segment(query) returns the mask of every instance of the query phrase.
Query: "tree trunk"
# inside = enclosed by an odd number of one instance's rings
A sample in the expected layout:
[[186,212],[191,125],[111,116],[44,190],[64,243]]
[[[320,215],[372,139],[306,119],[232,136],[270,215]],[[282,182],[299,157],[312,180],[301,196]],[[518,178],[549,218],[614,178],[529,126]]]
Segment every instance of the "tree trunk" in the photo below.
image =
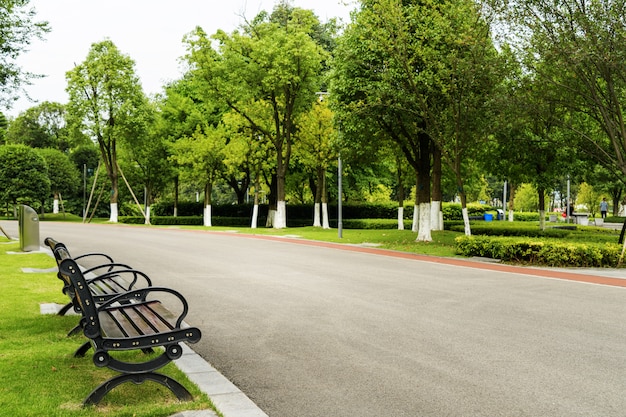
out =
[[324,169],[324,174],[322,178],[322,193],[321,197],[322,201],[322,225],[323,229],[330,229],[329,215],[328,208],[328,193],[326,183],[326,173]]
[[417,191],[419,187],[419,174],[416,170],[415,177],[416,177],[415,192],[415,196],[413,216],[412,227],[412,232],[417,233],[418,233],[419,227],[419,204],[418,191]]
[[401,163],[398,157],[396,161],[397,169],[397,191],[398,211],[397,216],[398,224],[398,230],[404,230],[404,205],[405,195],[402,172]]
[[510,194],[508,204],[508,221],[513,222],[514,220],[514,200],[517,186],[511,183],[510,188]]
[[110,178],[112,185],[110,203],[110,217],[109,222],[116,223],[118,222],[118,200],[119,188],[118,190],[119,183],[119,179],[118,174],[116,168],[112,168],[112,172]]
[[431,230],[440,231],[444,230],[442,206],[443,194],[441,186],[442,172],[442,157],[440,149],[436,146],[434,146],[433,153],[432,185],[431,221]]
[[204,206],[204,210],[203,217],[205,227],[212,227],[211,210],[211,204],[212,182],[210,181],[205,184]]
[[418,181],[416,194],[419,205],[419,221],[417,241],[424,242],[428,242],[432,241],[431,230],[430,197],[431,171],[431,139],[427,134],[421,133],[419,136],[419,154]]
[[179,190],[179,177],[177,174],[174,179],[174,209],[173,216],[176,217],[178,216],[178,210]]
[[546,227],[545,214],[545,190],[543,187],[539,187],[538,190],[538,197],[539,205],[538,209],[539,213],[539,218],[540,230],[544,231]]
[[321,208],[323,188],[324,176],[324,170],[322,167],[318,167],[316,170],[317,181],[316,182],[314,202],[314,216],[313,227],[322,227],[321,218]]
[[57,192],[54,193],[53,208],[53,214],[58,214],[59,212],[59,193]]

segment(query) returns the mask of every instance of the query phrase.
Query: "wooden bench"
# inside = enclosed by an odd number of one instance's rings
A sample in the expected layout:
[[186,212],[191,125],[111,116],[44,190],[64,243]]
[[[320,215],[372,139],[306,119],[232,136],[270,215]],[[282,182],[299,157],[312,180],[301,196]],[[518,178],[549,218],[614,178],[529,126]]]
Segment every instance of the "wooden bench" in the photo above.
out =
[[[90,253],[84,254],[74,257],[70,255],[66,245],[49,237],[43,241],[51,249],[58,267],[62,260],[70,257],[76,261],[83,259],[103,257],[106,261],[105,263],[101,263],[91,267],[82,269],[83,275],[87,278],[87,282],[97,303],[102,303],[113,297],[121,293],[126,293],[135,288],[153,286],[150,278],[145,274],[139,271],[132,269],[129,265],[115,262],[109,255],[102,253]],[[57,314],[64,315],[72,308],[76,309],[78,308],[73,301],[74,295],[70,290],[70,284],[66,282],[59,274],[58,276],[64,283],[63,292],[70,298],[70,302],[62,308]]]
[[[80,267],[75,260],[61,253],[62,260],[59,265],[59,274],[71,287],[75,295],[75,300],[82,314],[82,330],[94,349],[93,361],[96,366],[109,368],[122,373],[106,381],[91,392],[83,402],[84,405],[97,404],[106,394],[119,385],[126,382],[141,383],[148,381],[156,382],[168,388],[181,400],[192,400],[191,395],[188,390],[172,378],[154,371],[181,357],[182,353],[181,342],[197,343],[201,337],[201,331],[197,328],[187,326],[183,321],[188,311],[188,304],[182,295],[173,289],[161,287],[151,287],[135,289],[128,293],[121,293],[101,303],[97,303]],[[119,351],[157,349],[162,347],[162,351],[158,356],[143,362],[126,362],[115,358],[109,353]],[[152,298],[156,294],[169,295],[180,303],[181,312],[177,315],[164,306],[161,301]]]

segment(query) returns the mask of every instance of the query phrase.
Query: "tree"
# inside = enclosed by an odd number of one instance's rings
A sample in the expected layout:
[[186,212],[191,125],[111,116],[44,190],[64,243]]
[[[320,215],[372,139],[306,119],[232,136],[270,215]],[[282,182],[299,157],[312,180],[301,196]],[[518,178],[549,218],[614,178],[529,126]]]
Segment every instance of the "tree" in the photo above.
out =
[[110,39],[102,42],[93,44],[85,61],[67,73],[69,101],[67,109],[69,119],[73,126],[87,134],[99,147],[102,159],[111,185],[110,210],[110,222],[117,222],[118,214],[119,175],[118,162],[118,143],[134,137],[144,137],[141,122],[146,100],[134,70],[134,61],[129,57],[122,54]]
[[39,105],[29,108],[10,123],[7,133],[7,143],[24,144],[31,147],[38,148],[53,148],[63,151],[67,151],[70,147],[70,142],[69,133],[66,124],[66,115],[64,106],[59,103],[45,102]]
[[336,132],[333,125],[333,116],[326,100],[319,100],[313,104],[309,112],[302,115],[299,123],[300,131],[297,142],[294,146],[296,157],[308,169],[313,173],[315,178],[314,213],[313,227],[330,228],[328,216],[328,198],[326,178],[328,169],[337,158],[335,147],[336,139]]
[[560,119],[560,125],[571,130],[588,145],[583,147],[610,171],[626,174],[626,125],[624,121],[626,78],[624,67],[626,54],[626,0],[597,1],[591,0],[566,0],[555,2],[546,0],[494,1],[509,27],[509,33],[516,35],[514,40],[525,60],[526,71],[535,74],[540,89],[550,93],[549,100],[562,106],[569,111],[568,117]]
[[48,177],[48,170],[45,160],[34,150],[24,145],[5,145],[0,147],[0,201],[11,203],[14,205],[14,213],[18,203],[30,204],[33,202],[41,202],[47,197],[50,191],[50,180]]
[[206,125],[198,128],[191,137],[181,139],[174,144],[174,153],[172,157],[177,163],[186,169],[186,173],[191,179],[204,184],[204,226],[208,227],[212,226],[211,214],[212,208],[212,196],[213,186],[223,170],[224,150],[226,142],[226,132],[225,128],[222,124],[216,128]]
[[217,50],[213,49],[213,43],[199,27],[187,38],[190,53],[187,57],[196,75],[205,83],[207,94],[223,102],[230,108],[244,117],[254,131],[258,132],[263,139],[270,141],[275,150],[276,162],[276,205],[275,228],[285,228],[286,222],[285,180],[289,167],[297,118],[313,101],[319,86],[322,64],[325,54],[311,37],[311,32],[318,22],[312,12],[295,8],[282,13],[279,4],[275,21],[265,13],[261,14],[241,32],[236,31],[229,35],[220,30],[212,39],[218,43]]
[[62,200],[62,195],[66,196],[76,191],[79,187],[80,179],[80,175],[76,167],[71,161],[67,155],[56,149],[41,149],[37,152],[46,161],[48,176],[50,183],[51,190],[54,194],[53,211],[56,215],[59,211],[59,200]]
[[480,148],[484,141],[489,113],[489,97],[498,78],[494,70],[499,68],[496,51],[491,41],[489,25],[474,2],[461,0],[438,2],[430,1],[368,0],[362,2],[362,7],[340,41],[335,60],[331,97],[340,103],[338,109],[345,133],[360,132],[360,136],[366,140],[378,139],[382,134],[365,134],[364,125],[372,132],[381,131],[402,150],[408,163],[414,168],[417,181],[415,213],[419,213],[418,241],[431,241],[431,164],[433,159],[438,162],[438,151],[455,176],[463,205],[466,231],[469,235],[469,223],[463,186],[465,164]]
[[0,102],[7,107],[11,107],[11,103],[17,99],[17,93],[33,79],[40,76],[27,72],[20,68],[16,61],[17,57],[27,50],[28,46],[33,38],[42,39],[43,35],[49,31],[48,23],[35,21],[35,10],[29,7],[29,0],[4,0],[0,9],[0,22],[2,22],[2,29],[0,35]]

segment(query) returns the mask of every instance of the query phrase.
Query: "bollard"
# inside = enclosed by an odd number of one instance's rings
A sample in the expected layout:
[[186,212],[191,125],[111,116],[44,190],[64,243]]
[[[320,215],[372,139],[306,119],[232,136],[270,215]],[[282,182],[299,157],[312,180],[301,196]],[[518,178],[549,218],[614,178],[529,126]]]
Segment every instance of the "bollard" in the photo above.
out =
[[18,213],[20,246],[21,250],[26,252],[33,251],[39,251],[40,247],[39,236],[39,220],[36,211],[32,208],[26,205],[20,205]]

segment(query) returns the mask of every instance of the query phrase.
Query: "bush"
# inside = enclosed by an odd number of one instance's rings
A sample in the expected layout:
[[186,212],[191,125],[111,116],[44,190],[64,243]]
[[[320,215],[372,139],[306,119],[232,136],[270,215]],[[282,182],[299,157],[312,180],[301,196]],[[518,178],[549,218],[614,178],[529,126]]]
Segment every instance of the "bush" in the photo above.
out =
[[[572,229],[554,228],[550,228],[542,230],[536,225],[517,224],[508,222],[473,222],[471,226],[472,235],[503,236],[515,236],[565,238],[571,234]],[[464,232],[464,224],[457,222],[446,227],[449,231]],[[576,230],[575,225],[572,230]]]
[[621,253],[621,245],[609,243],[578,243],[536,239],[503,237],[479,236],[460,236],[455,239],[457,253],[466,256],[477,256],[498,259],[507,262],[526,263],[536,265],[543,265],[555,267],[616,267]]

